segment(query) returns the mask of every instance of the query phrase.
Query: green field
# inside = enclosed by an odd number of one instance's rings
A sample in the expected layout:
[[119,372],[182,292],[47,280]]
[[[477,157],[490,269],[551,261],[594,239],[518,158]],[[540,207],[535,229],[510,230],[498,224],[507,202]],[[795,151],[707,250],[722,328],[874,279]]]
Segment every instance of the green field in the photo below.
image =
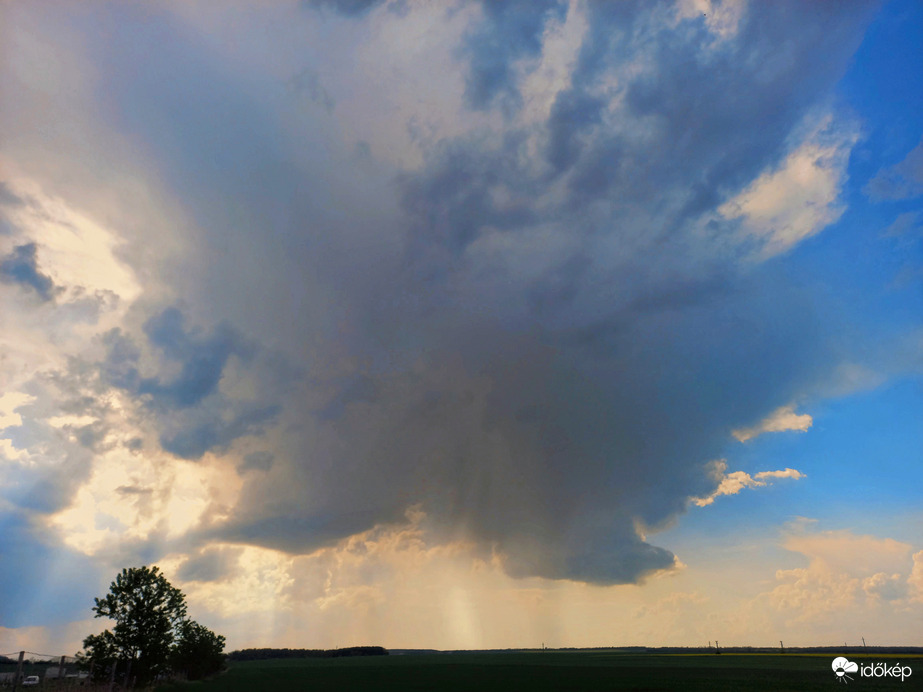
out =
[[547,690],[669,690],[731,692],[753,690],[805,692],[842,689],[865,691],[923,689],[923,656],[849,656],[859,664],[884,661],[909,665],[915,674],[905,681],[861,678],[857,673],[848,688],[839,686],[831,667],[832,656],[824,654],[665,654],[591,650],[585,651],[486,652],[393,655],[389,656],[327,659],[290,659],[237,662],[214,680],[159,688],[158,692],[251,692],[258,689],[279,692],[314,690],[400,690],[455,691],[521,690],[529,692]]

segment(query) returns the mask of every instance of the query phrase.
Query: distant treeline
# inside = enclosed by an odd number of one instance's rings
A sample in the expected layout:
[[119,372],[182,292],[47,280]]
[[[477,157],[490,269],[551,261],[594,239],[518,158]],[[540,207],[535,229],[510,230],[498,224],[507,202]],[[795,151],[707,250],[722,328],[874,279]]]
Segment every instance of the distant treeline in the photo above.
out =
[[[35,660],[27,658],[23,660],[23,665],[25,666],[40,665],[38,666],[46,665],[58,665],[60,659]],[[10,658],[6,656],[0,656],[0,666],[10,666],[8,665],[17,666],[18,664],[18,658]]]
[[296,649],[256,648],[234,651],[227,655],[230,661],[239,661],[292,658],[323,658],[388,655],[389,651],[379,646],[359,646],[328,650],[306,649]]

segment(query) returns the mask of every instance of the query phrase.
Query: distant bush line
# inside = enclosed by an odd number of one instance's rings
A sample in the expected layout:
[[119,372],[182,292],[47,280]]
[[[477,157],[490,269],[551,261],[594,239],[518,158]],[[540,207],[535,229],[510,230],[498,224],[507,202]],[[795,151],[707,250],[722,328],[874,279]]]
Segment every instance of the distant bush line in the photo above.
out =
[[241,661],[275,659],[296,658],[325,658],[388,655],[388,651],[382,647],[376,646],[359,646],[328,650],[306,649],[295,649],[257,648],[234,651],[227,655],[230,661]]

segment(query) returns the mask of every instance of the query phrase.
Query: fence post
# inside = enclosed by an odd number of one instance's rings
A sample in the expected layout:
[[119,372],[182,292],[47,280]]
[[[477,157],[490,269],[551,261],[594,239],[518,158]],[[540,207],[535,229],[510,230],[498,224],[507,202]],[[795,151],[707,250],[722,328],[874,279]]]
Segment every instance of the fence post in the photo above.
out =
[[21,678],[24,655],[25,651],[20,651],[18,661],[16,674],[14,679],[12,688],[13,692],[15,692],[19,685],[20,678]]

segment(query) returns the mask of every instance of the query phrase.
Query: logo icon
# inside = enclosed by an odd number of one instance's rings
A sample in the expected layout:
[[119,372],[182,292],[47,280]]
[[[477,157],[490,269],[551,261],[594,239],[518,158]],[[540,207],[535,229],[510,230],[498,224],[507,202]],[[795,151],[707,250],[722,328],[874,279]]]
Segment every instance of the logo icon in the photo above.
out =
[[838,682],[846,683],[853,678],[846,673],[854,673],[858,672],[859,667],[857,663],[848,661],[845,657],[836,657],[832,663],[832,668],[837,678]]

